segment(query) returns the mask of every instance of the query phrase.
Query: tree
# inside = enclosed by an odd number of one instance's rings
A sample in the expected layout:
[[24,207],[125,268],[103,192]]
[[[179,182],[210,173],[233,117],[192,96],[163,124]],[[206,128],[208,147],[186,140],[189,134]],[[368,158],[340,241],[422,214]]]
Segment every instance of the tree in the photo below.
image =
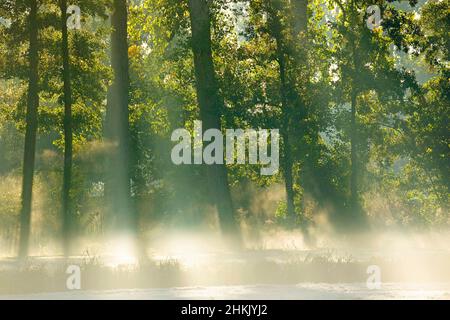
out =
[[[339,78],[336,85],[337,105],[347,105],[349,110],[343,110],[348,116],[348,125],[345,130],[349,139],[350,150],[349,194],[346,219],[341,219],[349,226],[357,228],[366,225],[367,217],[361,200],[364,187],[363,181],[366,169],[364,163],[369,161],[370,147],[370,140],[374,140],[381,127],[379,119],[382,124],[388,119],[395,119],[403,106],[400,102],[403,98],[407,89],[415,87],[415,80],[413,74],[401,67],[397,68],[395,64],[389,48],[395,39],[389,32],[383,33],[384,25],[370,30],[366,23],[369,16],[367,12],[367,4],[363,1],[356,1],[344,2],[336,0],[332,2],[340,9],[335,20],[332,24],[335,44],[337,49],[335,55],[338,62]],[[381,4],[381,12],[388,12],[388,5]],[[377,100],[378,108],[373,107],[373,100]],[[393,22],[386,18],[386,26]],[[416,33],[416,29],[409,29],[408,32]],[[403,41],[403,36],[396,40]],[[410,1],[412,5],[416,1]]]
[[[295,200],[296,196],[294,189],[296,177],[295,178],[294,166],[300,160],[295,151],[297,144],[294,140],[303,140],[309,129],[306,124],[308,123],[304,93],[308,77],[304,70],[306,56],[305,49],[300,47],[306,45],[308,18],[307,9],[308,1],[300,1],[286,2],[282,0],[270,0],[268,1],[255,1],[254,7],[260,6],[262,11],[267,15],[267,28],[263,27],[259,29],[267,33],[274,41],[274,51],[273,55],[278,65],[279,92],[281,112],[279,124],[283,140],[282,165],[286,195],[286,213],[290,221],[296,220],[298,216]],[[296,133],[303,135],[298,137]]]
[[288,101],[288,79],[286,67],[286,60],[285,58],[286,50],[283,37],[283,28],[280,19],[282,7],[281,1],[269,1],[272,2],[268,5],[269,21],[269,26],[270,32],[274,38],[276,43],[276,56],[279,67],[280,87],[281,104],[282,112],[281,131],[283,139],[283,144],[284,148],[282,166],[285,180],[285,184],[287,205],[287,214],[290,219],[294,219],[296,213],[295,213],[293,181],[293,163],[291,145],[289,138],[290,132],[290,115],[292,114],[290,101]]
[[107,180],[105,187],[105,191],[109,207],[114,220],[115,228],[121,232],[135,234],[137,230],[137,218],[131,198],[131,191],[130,179],[131,175],[130,146],[129,109],[129,72],[127,19],[127,4],[126,0],[114,0],[113,5],[113,11],[111,17],[111,24],[113,29],[111,35],[111,65],[113,70],[114,78],[113,83],[108,91],[108,105],[107,109],[105,134],[111,148],[111,153],[108,167]]
[[73,144],[72,121],[72,99],[71,80],[70,65],[69,50],[67,20],[67,0],[60,0],[61,16],[61,25],[62,39],[61,43],[63,64],[62,75],[64,91],[64,164],[63,177],[62,200],[63,222],[64,252],[66,256],[70,254],[70,244],[72,232],[71,228],[72,224],[71,186],[72,174],[73,151],[72,148]]
[[29,5],[29,22],[28,26],[29,38],[29,49],[28,53],[29,65],[28,100],[27,101],[26,128],[24,153],[23,170],[21,218],[20,240],[19,251],[19,256],[22,260],[27,257],[29,248],[29,242],[31,222],[31,213],[35,155],[37,127],[38,126],[37,115],[39,103],[38,72],[38,29],[37,14],[38,6],[36,0],[30,0]]
[[[295,42],[303,43],[306,38],[308,19],[307,9],[308,5],[308,0],[301,0],[293,1],[289,8],[293,13],[289,16],[286,12],[286,4],[279,0],[271,0],[269,6],[270,23],[269,29],[276,42],[276,55],[279,66],[280,88],[280,93],[282,105],[282,129],[284,144],[284,153],[283,170],[285,179],[285,183],[287,207],[287,214],[290,219],[295,219],[297,214],[295,206],[294,180],[294,167],[295,161],[293,151],[292,143],[295,120],[304,121],[301,126],[306,123],[305,119],[307,116],[305,111],[306,107],[302,97],[293,89],[297,86],[304,87],[306,82],[299,83],[295,83],[298,79],[291,73],[298,72],[301,64],[297,56],[299,53],[298,46]],[[306,128],[299,130],[306,134]],[[300,114],[300,117],[295,117],[295,114]],[[302,110],[293,110],[295,107]],[[282,19],[286,21],[283,26]],[[288,66],[289,62],[291,65],[290,69]],[[287,37],[286,33],[291,33]]]
[[[219,93],[212,57],[210,19],[210,14],[208,3],[202,0],[189,0],[189,9],[192,32],[192,51],[194,55],[194,61],[197,96],[198,102],[200,109],[200,116],[203,123],[203,130],[214,129],[220,130],[221,126],[221,110],[223,106]],[[214,164],[206,167],[208,184],[218,211],[221,229],[225,237],[230,240],[239,245],[240,239],[240,234],[237,222],[235,216],[228,181],[226,167],[222,164]]]

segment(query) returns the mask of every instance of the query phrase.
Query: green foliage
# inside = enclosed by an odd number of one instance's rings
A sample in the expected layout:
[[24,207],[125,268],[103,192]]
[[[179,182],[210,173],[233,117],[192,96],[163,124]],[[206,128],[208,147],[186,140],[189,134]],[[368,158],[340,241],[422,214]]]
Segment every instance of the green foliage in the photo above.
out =
[[[304,31],[298,32],[299,20],[291,1],[283,0],[210,1],[213,59],[223,105],[220,110],[223,128],[280,128],[283,132],[281,160],[286,158],[286,150],[291,150],[296,210],[300,223],[313,219],[320,212],[326,211],[339,223],[350,209],[351,131],[356,129],[360,199],[365,212],[376,225],[412,225],[418,228],[448,225],[449,161],[448,109],[450,105],[449,32],[450,5],[448,0],[429,0],[419,8],[416,1],[400,4],[394,1],[372,1],[381,7],[383,17],[382,26],[372,31],[366,27],[367,1],[311,0],[308,5]],[[184,221],[193,225],[208,220],[211,201],[205,194],[205,176],[202,167],[176,167],[170,162],[171,131],[182,126],[192,130],[193,121],[199,118],[187,2],[174,0],[143,0],[129,3],[128,33],[130,66],[129,103],[133,167],[132,180],[133,196],[144,223]],[[102,144],[107,89],[113,80],[109,62],[110,27],[107,19],[111,1],[79,1],[72,2],[82,8],[82,30],[70,30],[69,43],[73,98],[74,146],[75,155],[73,195],[79,226],[93,225],[102,217],[103,189],[94,197],[92,189],[104,180],[104,158],[109,148]],[[0,16],[13,19],[11,29],[0,28],[0,173],[4,182],[20,175],[27,92],[28,62],[27,18],[24,1],[1,1]],[[47,185],[45,193],[49,199],[59,199],[63,148],[63,94],[60,19],[59,7],[55,1],[40,1],[39,18],[39,79],[40,95],[37,173]],[[261,177],[257,166],[235,165],[228,168],[229,184],[234,187],[249,183],[266,189],[284,183],[285,171],[273,177]],[[2,193],[0,201],[1,227],[12,226],[17,216],[17,193]],[[268,215],[281,224],[287,213],[286,201],[277,198],[278,209]],[[351,125],[350,105],[354,93],[357,97],[356,128]],[[284,60],[285,74],[284,84],[280,76],[280,60]],[[55,205],[47,219],[57,220]],[[249,212],[250,201],[242,203],[242,211]]]

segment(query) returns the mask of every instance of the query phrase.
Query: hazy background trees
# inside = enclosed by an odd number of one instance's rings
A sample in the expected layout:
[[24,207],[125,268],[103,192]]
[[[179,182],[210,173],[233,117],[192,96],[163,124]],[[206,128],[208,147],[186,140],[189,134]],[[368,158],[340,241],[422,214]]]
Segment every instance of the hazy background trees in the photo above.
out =
[[[4,1],[0,6],[0,16],[13,19],[12,28],[0,27],[0,237],[4,254],[15,255],[21,238],[20,255],[27,256],[31,225],[32,252],[61,250],[60,246],[41,249],[50,243],[67,244],[80,239],[103,237],[107,230],[125,230],[151,240],[151,230],[172,228],[220,230],[238,240],[242,226],[245,239],[251,233],[258,234],[273,226],[306,231],[320,226],[319,218],[325,214],[335,228],[345,234],[351,230],[366,230],[371,227],[448,228],[449,160],[448,112],[449,100],[449,2],[433,0],[407,3],[375,1],[380,7],[383,19],[380,28],[370,30],[367,26],[367,1],[295,1],[279,0],[207,1],[193,0],[181,3],[175,0],[111,1],[41,1]],[[279,128],[282,135],[281,172],[273,177],[260,177],[258,165],[174,166],[170,159],[170,134],[175,129],[185,127],[192,132],[194,120],[203,120],[204,128]],[[65,30],[63,8],[68,4],[78,5],[82,12],[81,30]]]

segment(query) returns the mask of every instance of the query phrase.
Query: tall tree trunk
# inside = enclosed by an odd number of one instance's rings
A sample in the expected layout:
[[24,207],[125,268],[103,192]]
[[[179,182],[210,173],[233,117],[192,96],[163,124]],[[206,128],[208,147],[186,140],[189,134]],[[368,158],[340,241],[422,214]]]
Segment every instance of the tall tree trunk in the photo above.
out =
[[[308,30],[308,0],[291,0],[294,21],[291,23],[293,32],[293,41],[298,41],[298,43],[303,43],[306,38]],[[310,190],[306,190],[304,180],[305,182],[307,174],[304,173],[308,171],[308,167],[312,166],[311,161],[308,156],[304,155],[305,162],[299,173],[297,179],[303,182],[304,195],[306,192],[311,193]],[[304,102],[300,96],[296,94],[297,103],[297,107],[303,109],[301,113],[306,117],[308,117],[306,107]],[[307,227],[303,222],[302,227],[305,237],[309,238]],[[296,66],[304,65],[304,61],[297,58],[295,60]],[[301,205],[301,212],[304,212],[305,205],[304,196]],[[318,136],[320,132],[314,132],[315,135]],[[300,118],[300,121],[305,120]],[[306,127],[303,131],[306,132]]]
[[357,148],[357,125],[356,121],[357,105],[357,93],[354,87],[351,94],[351,187],[351,192],[350,207],[352,219],[357,216],[359,207],[358,202],[358,171]]
[[111,22],[113,30],[111,36],[111,63],[114,75],[114,81],[108,91],[108,103],[106,125],[106,137],[111,147],[111,153],[107,169],[107,176],[105,190],[109,210],[112,216],[114,229],[121,233],[130,233],[135,235],[137,231],[137,220],[136,211],[131,201],[130,180],[131,175],[130,144],[131,142],[129,120],[129,111],[128,107],[129,99],[129,65],[128,50],[127,27],[127,5],[126,0],[114,0],[113,5],[113,12],[111,18]]
[[62,202],[63,224],[63,243],[64,253],[67,257],[70,253],[70,248],[72,236],[72,206],[70,193],[71,189],[73,153],[72,110],[72,96],[71,85],[70,64],[69,53],[67,19],[67,0],[60,0],[62,37],[62,53],[63,67],[62,76],[64,84],[64,170],[63,179]]
[[290,125],[289,122],[290,114],[288,98],[287,99],[288,89],[286,69],[286,64],[282,34],[282,28],[280,20],[278,16],[278,8],[282,5],[275,0],[274,7],[270,7],[270,11],[272,21],[271,30],[276,42],[277,60],[279,65],[280,87],[280,92],[282,107],[282,124],[281,133],[283,140],[282,170],[285,178],[285,184],[287,207],[287,215],[289,219],[295,219],[296,216],[294,200],[293,177],[293,165],[292,152],[289,137],[289,129]]
[[37,11],[37,0],[30,0],[29,27],[29,77],[26,122],[26,128],[24,154],[23,169],[23,177],[21,202],[21,222],[19,252],[19,258],[23,259],[28,256],[31,221],[32,192],[33,186],[37,128],[38,124],[37,115],[39,103],[38,89],[38,34]]
[[[350,32],[350,45],[352,64],[350,98],[351,107],[350,132],[350,158],[351,162],[350,185],[350,216],[349,214],[350,221],[347,221],[347,226],[356,231],[362,227],[367,227],[367,218],[360,202],[359,195],[359,184],[360,170],[361,168],[358,157],[358,124],[357,120],[358,112],[358,96],[360,92],[359,84],[360,80],[358,76],[359,72],[361,69],[361,58],[357,46],[357,34]],[[359,13],[355,1],[350,1],[350,25],[356,25],[359,23]]]
[[351,162],[350,193],[351,191],[350,200],[350,213],[346,222],[347,226],[357,231],[361,228],[367,227],[367,218],[360,202],[359,191],[360,164],[358,157],[358,146],[359,142],[358,135],[357,110],[357,102],[358,92],[353,86],[352,90],[351,103],[351,152]]
[[[359,86],[358,73],[361,68],[361,60],[358,54],[357,45],[357,36],[354,32],[350,32],[350,40],[352,57],[352,61],[351,88],[350,94],[351,96],[351,122],[350,133],[351,155],[350,154],[351,162],[350,191],[350,210],[349,219],[347,225],[356,229],[363,226],[365,222],[365,216],[359,200],[359,191],[358,180],[359,176],[358,149],[358,134],[357,111],[357,103],[359,91]],[[350,5],[352,24],[356,25],[358,22],[358,15],[354,0]]]
[[[197,98],[200,109],[200,113],[204,131],[214,128],[220,130],[220,111],[222,104],[219,94],[212,57],[210,22],[210,14],[207,1],[203,0],[189,0],[189,8],[192,31],[192,48],[194,56],[194,63],[196,80]],[[234,215],[234,210],[228,183],[227,172],[225,165],[215,164],[206,167],[208,183],[218,211],[221,229],[224,236],[235,244],[240,246],[240,234],[238,225]]]
[[[294,201],[293,176],[293,165],[292,152],[290,143],[289,138],[289,115],[288,104],[286,96],[287,86],[286,81],[285,66],[285,62],[283,53],[279,50],[278,58],[279,62],[279,70],[281,82],[281,89],[283,116],[282,114],[283,122],[283,127],[281,131],[284,144],[283,145],[283,156],[282,167],[284,175],[285,181],[285,185],[287,205],[287,214],[289,218],[293,219],[296,217],[296,213]],[[278,40],[277,45],[278,47]]]

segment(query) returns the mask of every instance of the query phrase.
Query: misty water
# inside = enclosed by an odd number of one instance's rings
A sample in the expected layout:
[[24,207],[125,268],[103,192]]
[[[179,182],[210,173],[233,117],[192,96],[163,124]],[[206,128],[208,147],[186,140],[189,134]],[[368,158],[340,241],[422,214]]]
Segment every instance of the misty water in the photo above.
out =
[[[447,245],[448,236],[443,233],[402,235],[398,233],[351,239],[327,238],[323,236],[319,244],[328,245],[320,248],[306,248],[299,234],[279,231],[263,242],[264,246],[249,248],[238,253],[219,246],[219,237],[181,233],[164,238],[159,245],[148,248],[148,260],[139,259],[124,246],[116,246],[107,254],[99,254],[94,250],[100,250],[98,244],[90,244],[83,254],[66,259],[60,256],[31,257],[26,266],[20,265],[12,258],[3,258],[0,263],[0,276],[7,274],[19,274],[9,292],[3,286],[0,299],[140,299],[144,300],[177,299],[344,299],[450,299],[450,251]],[[68,290],[65,286],[65,281],[70,276],[65,273],[67,265],[81,265],[81,290]],[[380,286],[375,288],[371,285],[371,265],[380,269]],[[47,279],[47,285],[33,278],[43,276]],[[22,282],[31,281],[29,287]]]

